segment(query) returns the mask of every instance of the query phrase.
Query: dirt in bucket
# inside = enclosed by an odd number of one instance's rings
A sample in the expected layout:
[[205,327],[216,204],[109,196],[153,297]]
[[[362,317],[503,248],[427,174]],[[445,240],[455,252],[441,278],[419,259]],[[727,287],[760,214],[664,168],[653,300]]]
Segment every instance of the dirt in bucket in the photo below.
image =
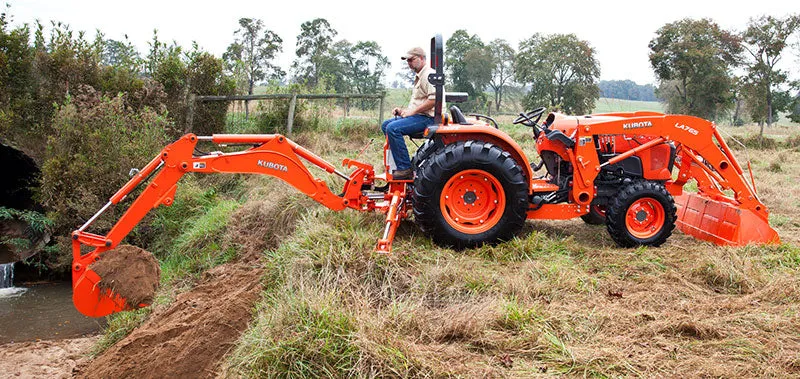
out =
[[152,303],[155,292],[158,288],[160,275],[160,266],[152,254],[140,248],[130,245],[121,245],[113,249],[109,250],[100,255],[100,259],[88,267],[100,276],[101,280],[98,285],[102,288],[108,289],[119,295],[126,300],[127,305],[132,308],[139,308],[141,304],[148,305]]

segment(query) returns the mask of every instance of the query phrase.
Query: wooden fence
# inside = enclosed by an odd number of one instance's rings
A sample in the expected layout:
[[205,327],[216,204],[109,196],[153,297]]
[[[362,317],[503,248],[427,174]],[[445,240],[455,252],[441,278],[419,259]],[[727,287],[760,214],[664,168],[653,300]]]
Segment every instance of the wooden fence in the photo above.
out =
[[224,96],[202,96],[190,95],[187,119],[187,124],[191,127],[193,119],[195,108],[197,102],[234,101],[245,101],[245,109],[249,109],[247,105],[249,101],[254,100],[290,99],[289,109],[286,126],[287,134],[291,137],[294,120],[297,99],[344,99],[344,114],[346,118],[349,113],[349,109],[350,99],[375,99],[379,100],[379,107],[378,126],[383,121],[384,113],[384,104],[386,93],[384,92],[377,94],[301,94],[295,93],[279,94],[246,95]]

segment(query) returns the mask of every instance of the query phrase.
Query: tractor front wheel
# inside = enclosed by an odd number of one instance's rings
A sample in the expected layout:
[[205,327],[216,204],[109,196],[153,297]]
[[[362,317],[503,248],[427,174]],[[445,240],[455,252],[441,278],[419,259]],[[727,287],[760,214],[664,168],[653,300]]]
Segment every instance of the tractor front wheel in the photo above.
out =
[[490,143],[479,141],[466,141],[447,145],[434,152],[420,168],[415,178],[413,204],[416,223],[438,244],[459,248],[472,247],[487,243],[493,243],[513,238],[526,221],[528,186],[521,168],[509,153]]
[[609,201],[606,211],[606,226],[611,237],[620,247],[649,246],[659,246],[664,243],[671,234],[675,226],[677,210],[673,199],[663,184],[656,182],[640,181],[625,186]]
[[590,206],[590,211],[586,214],[581,216],[581,218],[586,224],[595,225],[602,225],[606,223],[606,205],[595,204],[594,201]]

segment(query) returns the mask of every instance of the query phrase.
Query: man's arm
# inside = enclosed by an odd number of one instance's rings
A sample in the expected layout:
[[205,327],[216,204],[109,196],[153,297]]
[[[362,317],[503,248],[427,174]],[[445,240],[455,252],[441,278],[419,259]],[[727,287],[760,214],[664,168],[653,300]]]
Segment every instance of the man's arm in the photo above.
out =
[[435,99],[428,99],[417,107],[412,109],[405,109],[401,111],[400,116],[403,117],[407,117],[418,114],[423,114],[435,106]]

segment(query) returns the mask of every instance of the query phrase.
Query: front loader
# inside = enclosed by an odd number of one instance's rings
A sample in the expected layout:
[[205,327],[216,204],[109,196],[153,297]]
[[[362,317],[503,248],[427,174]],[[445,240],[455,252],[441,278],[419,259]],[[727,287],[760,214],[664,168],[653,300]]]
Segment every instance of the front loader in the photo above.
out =
[[[173,203],[179,179],[185,174],[248,173],[275,176],[332,210],[378,211],[386,215],[384,229],[375,246],[378,253],[389,253],[399,223],[413,214],[417,225],[439,245],[463,248],[510,240],[520,231],[527,219],[568,219],[580,217],[590,223],[604,223],[612,239],[621,247],[662,245],[677,225],[686,233],[717,244],[780,243],[778,235],[768,224],[768,209],[756,196],[754,182],[745,180],[743,171],[712,122],[689,116],[644,112],[567,116],[551,112],[541,124],[544,107],[520,115],[513,123],[531,127],[537,146],[539,163],[532,163],[525,152],[492,118],[480,115],[465,116],[457,106],[451,106],[448,113],[442,113],[444,102],[459,102],[465,95],[444,93],[443,50],[440,34],[431,39],[431,66],[437,71],[428,78],[436,88],[435,122],[423,134],[411,137],[426,139],[412,159],[414,180],[393,180],[390,173],[395,166],[386,142],[384,146],[383,174],[376,174],[372,165],[347,158],[343,162],[346,173],[282,135],[186,135],[166,147],[111,198],[101,210],[73,233],[73,300],[77,309],[85,315],[98,317],[148,304],[129,304],[89,267],[108,251],[114,249],[152,208]],[[134,188],[146,182],[144,189],[106,236],[85,231],[102,212],[123,200]],[[198,143],[250,146],[234,153],[194,154]],[[345,180],[341,192],[333,193],[326,182],[310,173],[307,163]],[[685,193],[682,188],[691,178],[697,182],[698,193]],[[82,244],[95,249],[83,255]]]

